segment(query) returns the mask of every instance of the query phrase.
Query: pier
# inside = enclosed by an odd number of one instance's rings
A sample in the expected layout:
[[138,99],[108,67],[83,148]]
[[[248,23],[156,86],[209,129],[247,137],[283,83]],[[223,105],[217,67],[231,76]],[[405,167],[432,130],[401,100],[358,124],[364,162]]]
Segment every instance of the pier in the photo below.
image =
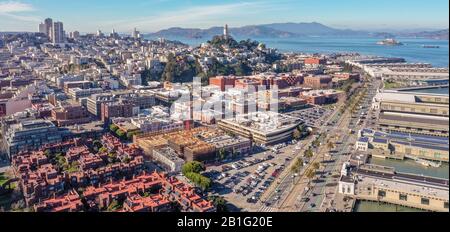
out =
[[355,194],[351,196],[355,199],[382,202],[409,207],[430,211],[441,212],[448,212],[449,190],[449,183],[447,179],[443,179],[405,173],[392,172],[364,169],[358,169],[353,173],[355,176]]
[[[446,85],[432,85],[417,87],[413,87],[397,89],[397,91],[404,92],[415,91],[420,90],[437,89],[449,88],[449,84],[445,84]],[[448,80],[446,80],[447,82],[448,83]]]

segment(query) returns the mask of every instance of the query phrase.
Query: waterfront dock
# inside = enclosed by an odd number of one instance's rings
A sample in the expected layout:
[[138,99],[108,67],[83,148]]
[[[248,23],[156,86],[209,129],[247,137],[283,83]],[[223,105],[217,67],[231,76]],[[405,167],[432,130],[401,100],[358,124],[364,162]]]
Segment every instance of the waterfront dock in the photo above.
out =
[[443,179],[423,176],[405,173],[396,173],[382,172],[374,170],[363,169],[359,169],[354,172],[358,181],[355,187],[355,194],[351,196],[357,200],[364,200],[382,202],[409,207],[430,211],[441,212],[448,212],[449,190],[449,183],[448,179]]

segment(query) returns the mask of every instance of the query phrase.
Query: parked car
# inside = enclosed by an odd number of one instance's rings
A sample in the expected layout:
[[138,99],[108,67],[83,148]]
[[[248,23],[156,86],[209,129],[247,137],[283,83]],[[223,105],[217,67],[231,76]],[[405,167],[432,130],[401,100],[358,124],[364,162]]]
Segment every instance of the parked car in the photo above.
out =
[[309,202],[310,200],[311,199],[307,197],[303,197],[301,200],[301,202]]

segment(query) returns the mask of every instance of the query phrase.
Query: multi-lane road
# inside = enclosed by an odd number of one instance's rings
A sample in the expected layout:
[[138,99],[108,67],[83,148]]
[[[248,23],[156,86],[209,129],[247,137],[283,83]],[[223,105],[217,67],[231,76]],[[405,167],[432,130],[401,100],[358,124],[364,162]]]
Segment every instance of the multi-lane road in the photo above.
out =
[[[314,162],[321,162],[321,168],[317,171],[316,180],[312,181],[312,184],[307,189],[309,181],[304,175],[299,182],[294,188],[287,199],[286,199],[281,207],[282,211],[316,211],[320,206],[326,193],[325,190],[330,183],[337,183],[336,175],[340,172],[335,172],[343,162],[344,154],[348,153],[349,146],[348,126],[351,118],[348,112],[347,112],[339,118],[340,120],[338,124],[328,132],[328,139],[336,138],[336,136],[340,138],[343,137],[342,142],[338,142],[337,149],[336,150],[340,152],[334,154],[330,158],[328,148],[325,146],[321,146],[315,158]],[[327,159],[329,161],[322,162]],[[321,178],[317,178],[318,175]],[[309,199],[307,200],[302,200],[303,199]]]
[[[339,108],[345,106],[345,102],[341,102],[334,113],[330,115],[321,128],[319,128],[319,134],[325,133],[327,136],[319,141],[323,144],[314,150],[316,155],[310,160],[308,165],[302,169],[298,176],[293,176],[288,167],[285,172],[281,180],[277,182],[265,196],[265,206],[261,207],[260,211],[266,212],[277,211],[324,211],[332,207],[332,202],[336,194],[340,173],[340,169],[344,162],[348,161],[350,152],[351,153],[357,138],[356,134],[349,133],[351,129],[356,132],[362,128],[366,127],[368,120],[364,120],[362,124],[357,124],[352,116],[352,112],[348,110],[341,114]],[[362,111],[367,112],[371,115],[371,101],[375,95],[376,91],[379,86],[378,81],[370,85],[368,90],[361,100],[364,109],[359,109],[357,114],[360,115]],[[311,182],[304,174],[309,170],[314,162],[321,162],[321,167],[316,174],[316,180]],[[306,149],[310,146],[314,138],[302,142],[302,148],[299,152],[297,157],[301,157]],[[325,145],[326,141],[333,141],[336,147],[334,149],[337,153],[331,153]]]
[[[324,173],[336,173],[338,174],[344,162],[348,161],[349,158],[354,146],[353,145],[357,139],[357,134],[348,133],[350,130],[357,131],[367,126],[368,120],[364,120],[364,122],[359,125],[353,126],[355,119],[351,118],[346,115],[340,124],[338,130],[339,136],[343,136],[342,142],[337,143],[336,151],[339,151],[333,156],[337,158],[334,162],[328,162],[324,164]],[[310,198],[309,208],[306,203],[301,207],[299,211],[324,211],[334,209],[333,204],[334,198],[336,194],[338,186],[338,175],[326,175],[324,180],[313,186],[312,190],[308,193],[308,198]],[[360,101],[360,105],[364,106],[358,110],[356,114],[359,115],[364,111],[370,115],[372,114],[371,101],[375,95],[379,83],[376,81],[371,85],[369,85],[369,89]],[[343,128],[343,130],[339,130],[339,128]],[[312,205],[317,207],[311,207]]]
[[[296,189],[302,181],[302,178],[306,172],[315,162],[320,161],[318,156],[316,155],[310,161],[307,166],[303,168],[297,176],[293,175],[290,167],[287,168],[280,179],[266,192],[262,199],[264,206],[261,207],[260,211],[264,212],[279,211],[290,211],[285,208],[286,202],[293,201],[291,200],[287,200],[293,198],[293,193],[298,192]],[[334,127],[330,125],[335,124],[342,116],[339,110],[336,110],[325,120],[323,125],[319,130],[319,135],[323,133],[329,133]],[[311,146],[312,142],[316,139],[314,135],[306,140],[297,145],[301,147],[294,159],[293,164],[297,158],[302,157],[305,151]],[[315,148],[313,151],[317,154],[322,152],[319,150],[325,146],[319,146],[319,148]],[[336,108],[338,109],[343,106],[344,102],[340,102]],[[324,144],[326,140],[324,137],[321,137],[319,141]]]

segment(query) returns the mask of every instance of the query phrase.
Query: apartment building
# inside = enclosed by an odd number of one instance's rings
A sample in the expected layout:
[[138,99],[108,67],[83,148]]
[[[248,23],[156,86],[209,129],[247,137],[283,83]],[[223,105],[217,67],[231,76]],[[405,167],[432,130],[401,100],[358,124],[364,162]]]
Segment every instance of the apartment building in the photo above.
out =
[[10,158],[22,151],[33,150],[39,150],[43,145],[48,144],[62,142],[64,134],[64,131],[60,131],[54,124],[47,120],[34,120],[30,121],[23,121],[13,125],[8,129],[4,135],[4,142],[6,146],[7,153]]

